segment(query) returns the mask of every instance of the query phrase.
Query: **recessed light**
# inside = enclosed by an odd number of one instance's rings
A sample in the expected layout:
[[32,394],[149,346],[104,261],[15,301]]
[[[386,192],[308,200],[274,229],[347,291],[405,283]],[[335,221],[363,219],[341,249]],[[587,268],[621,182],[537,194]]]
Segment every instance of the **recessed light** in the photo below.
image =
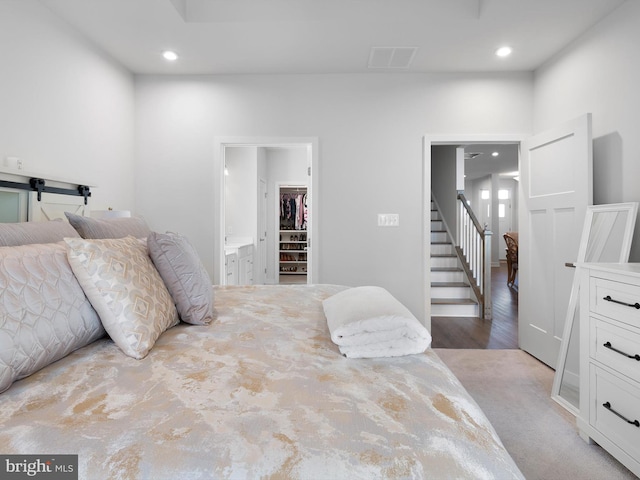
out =
[[509,56],[512,52],[512,48],[507,46],[503,46],[503,47],[498,48],[495,53],[497,56],[501,57],[505,57]]
[[491,154],[494,158],[495,157],[499,156],[499,152],[495,151]]
[[177,60],[178,56],[176,52],[168,50],[166,52],[165,50],[162,54],[165,59],[169,61],[173,61]]

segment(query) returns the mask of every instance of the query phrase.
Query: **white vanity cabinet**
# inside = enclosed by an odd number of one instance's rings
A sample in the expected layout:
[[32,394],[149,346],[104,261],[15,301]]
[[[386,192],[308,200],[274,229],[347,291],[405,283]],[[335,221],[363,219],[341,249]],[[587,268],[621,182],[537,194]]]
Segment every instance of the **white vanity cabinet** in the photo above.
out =
[[238,276],[237,255],[236,251],[232,250],[226,250],[225,253],[225,275],[226,273],[225,285],[238,285]]
[[254,244],[248,239],[234,239],[227,242],[225,246],[225,259],[226,285],[252,285],[254,282],[253,256]]
[[253,245],[244,245],[238,249],[238,263],[239,285],[253,285]]
[[582,438],[589,442],[597,443],[638,476],[640,476],[640,264],[587,264],[580,264],[580,405],[577,423]]

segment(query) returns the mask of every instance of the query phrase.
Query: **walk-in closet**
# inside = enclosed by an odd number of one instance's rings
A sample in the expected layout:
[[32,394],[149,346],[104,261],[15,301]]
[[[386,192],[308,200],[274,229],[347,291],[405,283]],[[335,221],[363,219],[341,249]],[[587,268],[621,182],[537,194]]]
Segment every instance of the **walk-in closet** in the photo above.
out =
[[308,216],[307,201],[307,188],[303,186],[281,186],[279,190],[279,204],[280,208],[279,225],[279,283],[283,284],[298,283],[307,283],[307,220]]

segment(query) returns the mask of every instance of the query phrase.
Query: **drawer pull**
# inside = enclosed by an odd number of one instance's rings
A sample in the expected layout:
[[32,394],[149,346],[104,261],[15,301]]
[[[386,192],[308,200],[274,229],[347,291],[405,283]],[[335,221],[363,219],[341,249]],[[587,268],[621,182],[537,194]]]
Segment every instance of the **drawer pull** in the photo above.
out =
[[627,422],[628,423],[640,428],[640,422],[637,420],[632,421],[628,419],[616,411],[612,408],[610,402],[604,402],[603,407],[610,411],[620,418]]
[[635,304],[631,304],[616,300],[611,298],[612,297],[608,295],[605,297],[603,297],[603,300],[631,307],[638,309],[640,309],[640,303],[636,302]]
[[627,353],[617,349],[612,346],[610,342],[607,341],[607,342],[603,344],[604,347],[609,349],[615,352],[627,357],[627,358],[634,359],[638,361],[640,361],[640,356],[639,354],[631,355],[627,354]]

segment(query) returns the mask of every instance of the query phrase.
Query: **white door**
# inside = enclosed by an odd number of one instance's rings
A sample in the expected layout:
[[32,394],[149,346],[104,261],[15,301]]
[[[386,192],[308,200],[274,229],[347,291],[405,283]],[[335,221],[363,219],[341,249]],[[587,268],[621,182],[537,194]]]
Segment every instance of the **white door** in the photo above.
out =
[[65,212],[69,212],[81,216],[89,216],[90,209],[85,203],[84,197],[80,197],[54,193],[42,193],[40,202],[37,198],[37,192],[29,192],[28,211],[28,221],[33,222],[60,219],[66,220]]
[[258,224],[257,228],[258,232],[257,259],[254,272],[255,280],[255,284],[266,284],[267,253],[267,243],[266,239],[267,233],[267,223],[266,219],[267,213],[267,192],[266,181],[260,177],[259,181],[258,204]]
[[520,173],[522,194],[519,211],[519,343],[521,348],[552,367],[556,365],[575,270],[565,266],[565,262],[572,262],[576,260],[587,205],[592,205],[592,157],[591,116],[588,114],[559,127],[526,140],[521,146],[520,159]]
[[506,244],[503,237],[504,233],[513,231],[512,199],[513,193],[512,189],[508,188],[501,188],[498,192],[498,218],[499,222],[498,235],[493,237],[497,242],[498,240],[500,246],[499,251],[499,260],[506,260]]

